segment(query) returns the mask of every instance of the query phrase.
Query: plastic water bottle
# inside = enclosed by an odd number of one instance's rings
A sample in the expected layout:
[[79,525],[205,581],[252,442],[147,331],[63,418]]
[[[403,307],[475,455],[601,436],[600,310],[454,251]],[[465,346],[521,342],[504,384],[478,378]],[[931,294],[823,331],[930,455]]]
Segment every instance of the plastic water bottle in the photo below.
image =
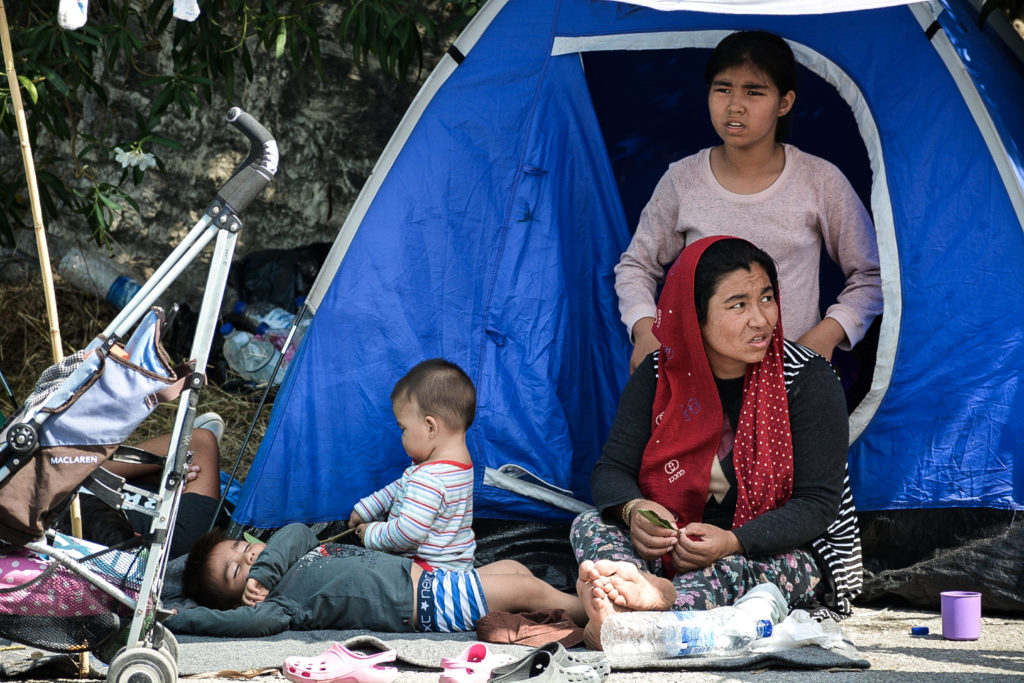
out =
[[771,636],[773,624],[784,619],[787,609],[786,602],[776,586],[769,584],[761,584],[770,588],[757,587],[757,594],[752,590],[734,605],[721,607],[705,611],[641,611],[617,613],[610,616],[602,624],[601,639],[604,652],[613,666],[642,666],[670,658],[696,656],[722,657],[739,656],[748,651],[748,646],[757,639]]
[[284,354],[285,363],[290,362],[300,342],[309,326],[312,321],[311,316],[303,319],[297,324],[290,344],[285,347],[290,329],[269,329],[264,322],[257,329],[257,333],[260,337],[269,341],[280,351]]
[[141,284],[129,276],[122,273],[119,265],[111,258],[74,246],[69,249],[59,263],[57,270],[63,278],[80,290],[92,293],[119,309],[123,309],[141,288]]
[[770,635],[772,626],[768,620],[754,620],[728,613],[736,610],[732,607],[721,607],[707,611],[642,611],[617,613],[610,616],[602,623],[601,638],[604,651],[613,666],[642,666],[664,659],[702,655],[711,656],[737,656],[743,653],[749,644],[758,638]]
[[280,352],[268,341],[258,338],[243,330],[237,330],[229,322],[221,327],[220,332],[224,338],[223,353],[231,369],[242,377],[259,385],[264,385],[273,379],[275,384],[279,384],[284,373],[280,371],[275,378],[274,374]]
[[282,329],[286,330],[292,325],[295,315],[268,302],[259,302],[247,303],[243,301],[237,301],[233,312],[242,316],[251,326],[253,330],[257,330],[261,324],[266,324],[264,330],[271,329]]

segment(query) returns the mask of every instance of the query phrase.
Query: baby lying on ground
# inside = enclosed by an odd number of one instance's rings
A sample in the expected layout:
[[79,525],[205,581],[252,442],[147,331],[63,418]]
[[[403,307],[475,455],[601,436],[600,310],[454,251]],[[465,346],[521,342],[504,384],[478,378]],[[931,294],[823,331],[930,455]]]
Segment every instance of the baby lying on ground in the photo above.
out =
[[307,526],[293,523],[277,531],[266,544],[228,538],[218,529],[201,537],[191,549],[183,577],[184,593],[202,606],[181,611],[164,623],[173,633],[241,637],[267,636],[288,630],[365,629],[387,632],[449,632],[474,630],[477,620],[490,611],[537,611],[564,608],[577,624],[584,625],[587,616],[578,597],[562,592],[538,578],[519,562],[504,559],[469,571],[424,571],[409,559],[345,544],[322,544]]

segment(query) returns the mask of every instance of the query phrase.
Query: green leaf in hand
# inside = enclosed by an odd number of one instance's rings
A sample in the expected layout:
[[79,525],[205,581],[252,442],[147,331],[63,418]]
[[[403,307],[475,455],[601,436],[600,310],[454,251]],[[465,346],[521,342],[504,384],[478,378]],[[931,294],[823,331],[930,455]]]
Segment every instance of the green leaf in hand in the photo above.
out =
[[659,516],[658,514],[651,510],[647,509],[641,509],[637,512],[646,519],[656,525],[665,528],[675,530],[676,528],[673,524]]

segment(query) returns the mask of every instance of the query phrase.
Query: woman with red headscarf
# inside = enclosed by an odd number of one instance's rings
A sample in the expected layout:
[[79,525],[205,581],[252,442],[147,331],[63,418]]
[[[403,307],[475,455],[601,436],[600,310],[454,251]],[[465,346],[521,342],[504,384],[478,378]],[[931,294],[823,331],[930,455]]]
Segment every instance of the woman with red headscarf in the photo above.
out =
[[[626,384],[607,443],[591,477],[595,509],[574,520],[571,541],[581,566],[578,588],[592,622],[587,628],[587,644],[599,648],[600,624],[608,613],[625,609],[702,610],[732,603],[757,583],[776,583],[792,607],[824,608],[834,615],[849,614],[851,599],[859,592],[861,571],[859,538],[846,476],[848,425],[844,394],[832,367],[817,353],[783,338],[776,267],[770,256],[747,241],[729,237],[708,237],[686,247],[668,273],[658,306],[654,329],[661,347],[646,358]],[[651,513],[671,524],[669,529],[651,520]]]

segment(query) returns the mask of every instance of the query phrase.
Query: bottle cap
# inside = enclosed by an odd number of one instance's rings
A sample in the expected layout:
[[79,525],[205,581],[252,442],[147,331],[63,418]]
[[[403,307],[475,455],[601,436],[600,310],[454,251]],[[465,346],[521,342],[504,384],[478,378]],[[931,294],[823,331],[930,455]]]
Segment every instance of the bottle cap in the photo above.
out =
[[911,635],[916,636],[920,636],[929,635],[929,628],[926,626],[915,626],[911,628]]
[[246,308],[247,308],[247,304],[243,301],[240,300],[235,303],[233,308],[233,312],[238,313],[243,313]]
[[262,322],[256,327],[255,333],[259,336],[263,335],[270,329],[268,323]]
[[761,637],[766,638],[770,637],[773,632],[773,625],[771,621],[766,619],[758,620],[758,626],[757,630]]
[[219,331],[222,336],[226,336],[235,330],[233,323],[228,322],[223,324],[220,328]]

